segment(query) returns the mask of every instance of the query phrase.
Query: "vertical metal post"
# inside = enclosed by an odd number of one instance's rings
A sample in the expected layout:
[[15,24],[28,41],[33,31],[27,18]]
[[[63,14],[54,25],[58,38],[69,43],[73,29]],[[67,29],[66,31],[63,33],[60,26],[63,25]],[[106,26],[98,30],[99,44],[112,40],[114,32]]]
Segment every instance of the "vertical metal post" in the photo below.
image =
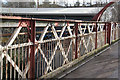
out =
[[96,22],[95,25],[95,33],[96,31],[95,40],[95,49],[97,49],[97,26],[98,26]]
[[105,45],[106,43],[106,38],[107,40],[106,36],[108,36],[106,34],[107,30],[106,32],[107,26],[106,22],[105,24]]
[[111,23],[108,23],[107,32],[107,44],[108,42],[110,46],[111,43],[111,39],[110,41],[111,37]]
[[116,39],[116,23],[114,23],[115,27],[114,38],[115,41]]
[[77,53],[78,45],[77,47],[78,43],[77,44],[78,36],[77,38],[78,34],[78,23],[75,23],[75,37],[76,35],[75,42],[75,59],[77,59],[78,55],[78,51]]
[[35,78],[35,21],[31,20],[31,43],[32,41],[33,45],[31,45],[30,49],[31,48],[30,52],[31,50],[30,55],[30,78],[31,80]]

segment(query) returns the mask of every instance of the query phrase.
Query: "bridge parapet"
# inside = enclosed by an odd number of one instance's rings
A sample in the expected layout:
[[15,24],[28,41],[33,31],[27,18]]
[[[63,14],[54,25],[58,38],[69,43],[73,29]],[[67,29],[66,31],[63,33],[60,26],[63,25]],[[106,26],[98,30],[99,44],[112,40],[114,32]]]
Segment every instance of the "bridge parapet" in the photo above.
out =
[[54,15],[56,14],[61,15],[71,15],[69,14],[73,15],[72,14],[87,15],[94,15],[98,13],[103,7],[89,7],[85,8],[83,7],[81,8],[3,8],[0,10],[2,14],[9,14],[7,15],[11,14],[16,15],[14,14],[23,15],[42,15],[42,14],[46,15],[44,14],[48,15],[48,13]]
[[[62,68],[63,66],[68,64],[72,62],[72,61],[87,55],[88,53],[100,48],[107,44],[111,44],[111,42],[120,38],[118,34],[120,30],[120,23],[116,22],[98,22],[94,21],[90,22],[90,21],[70,20],[61,20],[45,19],[25,18],[19,17],[1,16],[0,18],[4,21],[8,22],[11,21],[17,21],[18,26],[14,27],[10,26],[2,26],[2,30],[5,34],[1,34],[0,36],[2,35],[3,41],[7,38],[9,40],[7,40],[3,43],[2,43],[0,51],[0,67],[1,67],[0,71],[1,75],[0,74],[1,79],[6,78],[37,78],[42,77],[42,78],[47,75],[51,72],[53,72],[59,68]],[[41,27],[41,23],[45,25]]]

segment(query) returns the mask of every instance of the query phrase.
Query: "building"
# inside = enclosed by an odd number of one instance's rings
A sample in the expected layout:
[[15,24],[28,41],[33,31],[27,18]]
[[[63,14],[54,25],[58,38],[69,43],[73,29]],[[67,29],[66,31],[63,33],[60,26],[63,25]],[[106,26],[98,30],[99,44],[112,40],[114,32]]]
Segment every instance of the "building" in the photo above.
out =
[[2,3],[2,7],[15,8],[34,8],[35,6],[35,1],[33,0],[28,0],[20,1],[16,0],[16,2],[12,0],[7,1],[6,3]]
[[53,4],[48,0],[44,0],[43,3],[44,4],[39,5],[39,8],[62,8],[63,6],[56,4],[55,0],[53,3]]

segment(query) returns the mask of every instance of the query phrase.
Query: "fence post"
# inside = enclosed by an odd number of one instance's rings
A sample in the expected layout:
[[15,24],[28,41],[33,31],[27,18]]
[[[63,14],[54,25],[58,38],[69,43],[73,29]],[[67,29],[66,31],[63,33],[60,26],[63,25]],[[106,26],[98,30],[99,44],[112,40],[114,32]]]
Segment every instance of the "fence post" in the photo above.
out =
[[33,44],[32,46],[31,44],[30,51],[30,78],[31,80],[35,78],[35,21],[31,20],[31,25],[30,23],[31,27],[31,41]]
[[95,38],[95,49],[97,49],[97,29],[98,25],[96,21],[95,28],[96,35]]
[[76,35],[75,40],[75,59],[77,59],[78,55],[77,48],[78,50],[78,45],[77,47],[78,43],[77,44],[78,36],[78,23],[75,23],[75,37]]
[[114,38],[115,41],[116,39],[116,23],[114,23],[115,27]]
[[106,41],[107,37],[106,39],[107,35],[106,36],[107,28],[107,24],[105,22],[105,45],[106,43],[107,39]]
[[110,46],[111,42],[111,23],[108,23],[107,32],[107,42]]

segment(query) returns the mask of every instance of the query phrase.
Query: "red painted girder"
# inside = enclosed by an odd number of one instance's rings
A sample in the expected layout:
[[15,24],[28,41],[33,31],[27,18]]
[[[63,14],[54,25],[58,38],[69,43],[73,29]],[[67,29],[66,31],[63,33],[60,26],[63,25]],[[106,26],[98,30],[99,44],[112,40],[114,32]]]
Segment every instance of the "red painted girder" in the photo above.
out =
[[106,9],[114,3],[116,2],[111,2],[107,4],[98,14],[93,17],[92,21],[99,21],[102,15]]

